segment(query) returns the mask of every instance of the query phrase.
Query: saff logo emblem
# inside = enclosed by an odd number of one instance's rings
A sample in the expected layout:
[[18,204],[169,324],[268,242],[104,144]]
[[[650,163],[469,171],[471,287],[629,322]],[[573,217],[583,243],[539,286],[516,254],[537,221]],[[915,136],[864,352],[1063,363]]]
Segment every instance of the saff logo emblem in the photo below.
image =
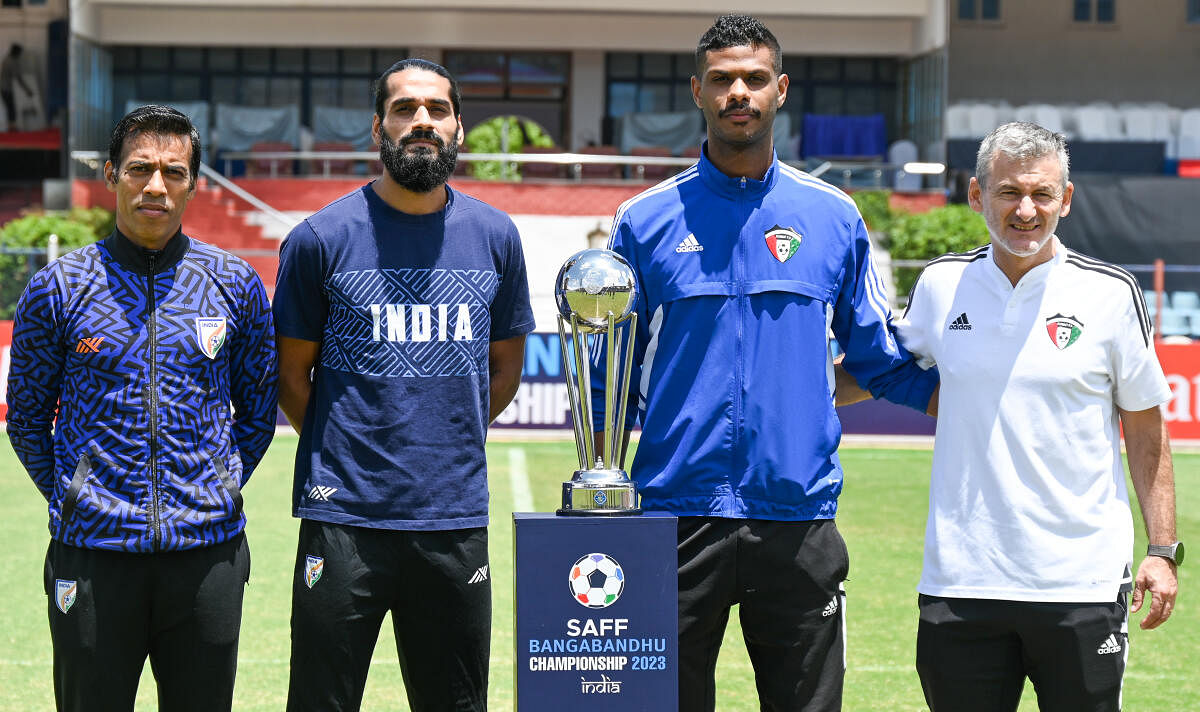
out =
[[211,359],[215,359],[217,354],[225,342],[227,333],[226,317],[216,317],[204,318],[196,318],[197,337],[202,353]]
[[304,580],[308,588],[312,588],[319,580],[323,574],[324,562],[323,557],[318,557],[310,555],[306,555],[304,574]]
[[1061,314],[1057,314],[1046,320],[1046,327],[1050,340],[1058,350],[1063,350],[1076,342],[1082,333],[1083,325],[1074,317],[1067,317]]
[[771,255],[781,263],[788,261],[796,252],[802,240],[802,236],[791,228],[787,228],[776,225],[765,234],[766,245]]
[[63,614],[66,614],[73,605],[77,597],[77,582],[73,580],[68,580],[56,579],[55,599],[56,605]]

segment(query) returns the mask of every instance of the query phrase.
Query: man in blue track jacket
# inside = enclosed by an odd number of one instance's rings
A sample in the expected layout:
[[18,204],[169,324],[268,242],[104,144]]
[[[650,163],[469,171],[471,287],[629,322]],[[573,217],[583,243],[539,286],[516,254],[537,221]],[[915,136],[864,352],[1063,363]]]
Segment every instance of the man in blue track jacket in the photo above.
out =
[[[844,581],[848,571],[847,549],[833,522],[843,477],[836,451],[842,430],[834,408],[834,368],[827,337],[830,328],[847,354],[841,366],[872,394],[925,411],[938,380],[935,372],[923,372],[895,339],[887,299],[871,260],[867,231],[853,201],[838,189],[776,160],[772,141],[773,117],[785,101],[788,85],[777,40],[759,21],[743,15],[725,15],[699,40],[693,98],[707,120],[707,140],[698,164],[621,205],[614,222],[610,246],[632,263],[640,289],[630,412],[641,416],[642,436],[632,468],[645,508],[679,515],[680,710],[714,710],[714,669],[731,604],[737,603],[763,710],[840,710],[844,664]],[[594,353],[593,403],[601,409],[605,353]]]
[[20,299],[15,317],[8,391],[8,433],[16,454],[49,504],[50,545],[44,572],[54,656],[54,687],[59,710],[131,710],[147,655],[158,683],[159,709],[173,711],[231,709],[243,590],[250,568],[241,490],[273,437],[276,413],[276,364],[271,313],[262,282],[244,261],[181,233],[184,206],[194,194],[201,147],[197,132],[185,115],[161,105],[133,110],[114,128],[104,174],[117,202],[116,231],[107,239],[64,255],[36,274]]

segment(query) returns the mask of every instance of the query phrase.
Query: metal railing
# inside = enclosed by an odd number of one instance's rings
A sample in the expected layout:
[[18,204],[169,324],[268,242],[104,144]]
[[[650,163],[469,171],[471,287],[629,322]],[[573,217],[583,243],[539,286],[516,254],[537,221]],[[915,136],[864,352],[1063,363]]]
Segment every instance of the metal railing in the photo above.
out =
[[[257,210],[280,223],[289,229],[295,225],[296,221],[238,185],[228,178],[205,163],[200,163],[200,175],[246,201]],[[105,157],[98,151],[87,151],[78,150],[70,152],[71,158],[87,165],[97,172],[98,177],[103,178],[103,168]]]
[[[459,153],[458,160],[463,163],[494,162],[501,166],[501,180],[515,180],[519,177],[509,166],[525,164],[547,164],[566,167],[572,181],[582,181],[585,177],[584,166],[592,165],[630,167],[629,181],[644,181],[647,167],[685,168],[697,162],[695,157],[599,154],[566,152],[550,153],[502,153]],[[232,151],[221,153],[218,160],[223,169],[223,175],[204,164],[201,173],[268,213],[271,209],[259,207],[254,198],[224,178],[233,174],[235,161],[259,161],[268,163],[266,177],[279,178],[281,163],[299,161],[311,166],[320,166],[320,177],[334,178],[333,167],[335,163],[351,162],[368,166],[380,159],[377,151]],[[814,166],[808,161],[783,161],[841,187],[885,188],[890,184],[892,176],[917,175],[941,175],[946,167],[936,163],[915,163],[895,164],[876,162],[824,161]],[[86,162],[99,172],[102,165],[102,155],[97,151],[72,151],[72,158]]]
[[[575,180],[582,180],[583,165],[654,166],[688,167],[697,161],[695,157],[653,156],[634,156],[561,152],[563,153],[458,153],[458,160],[465,163],[486,162],[498,162],[502,164],[512,164],[537,163],[563,165],[569,167]],[[323,164],[323,177],[331,177],[330,167],[333,162],[370,162],[379,160],[379,152],[361,151],[277,151],[268,152],[238,151],[234,152],[222,152],[220,159],[224,164],[225,173],[230,174],[233,169],[232,161],[271,161],[268,176],[273,178],[278,177],[277,161],[305,161]]]

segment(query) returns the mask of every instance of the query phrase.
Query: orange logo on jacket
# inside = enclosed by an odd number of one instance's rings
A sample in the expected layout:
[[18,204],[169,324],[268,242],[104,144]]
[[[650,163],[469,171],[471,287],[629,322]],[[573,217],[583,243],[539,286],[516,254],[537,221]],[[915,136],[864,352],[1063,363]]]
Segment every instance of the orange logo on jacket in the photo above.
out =
[[80,338],[75,349],[76,353],[99,353],[101,344],[106,337],[100,336],[101,337]]

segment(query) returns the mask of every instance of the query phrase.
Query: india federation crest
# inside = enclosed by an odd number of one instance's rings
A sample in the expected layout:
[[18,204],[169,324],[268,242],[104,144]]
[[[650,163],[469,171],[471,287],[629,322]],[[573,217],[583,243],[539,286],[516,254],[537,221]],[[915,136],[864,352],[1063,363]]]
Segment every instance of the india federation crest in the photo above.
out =
[[803,237],[791,228],[787,228],[776,225],[765,234],[766,244],[769,251],[779,262],[783,263],[789,260],[796,252]]
[[227,330],[226,318],[222,317],[196,317],[197,336],[201,351],[210,359],[214,359],[226,340]]
[[75,602],[77,597],[77,582],[74,580],[68,580],[56,579],[55,601],[58,608],[62,613],[66,614]]
[[323,574],[324,558],[310,555],[306,555],[304,574],[304,579],[307,587],[311,589],[319,580]]
[[1046,327],[1050,340],[1058,350],[1063,350],[1076,342],[1082,333],[1083,326],[1075,317],[1067,317],[1061,314],[1056,314],[1046,320]]

